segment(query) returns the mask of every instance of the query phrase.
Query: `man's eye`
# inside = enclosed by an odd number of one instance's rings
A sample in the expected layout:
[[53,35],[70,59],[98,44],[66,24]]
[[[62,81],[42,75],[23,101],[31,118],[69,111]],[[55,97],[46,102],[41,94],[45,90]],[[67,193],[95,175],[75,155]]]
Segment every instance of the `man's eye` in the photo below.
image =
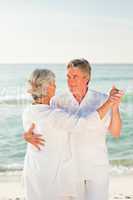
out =
[[75,76],[74,75],[73,79],[77,79],[79,77]]
[[67,77],[68,80],[74,80],[78,78],[77,76],[72,76],[74,77]]

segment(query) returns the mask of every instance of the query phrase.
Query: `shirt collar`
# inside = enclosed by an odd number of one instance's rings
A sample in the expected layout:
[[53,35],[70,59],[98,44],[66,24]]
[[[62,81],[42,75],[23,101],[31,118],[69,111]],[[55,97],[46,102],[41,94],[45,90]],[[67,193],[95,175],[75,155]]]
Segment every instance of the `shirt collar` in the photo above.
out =
[[92,90],[88,88],[88,89],[85,95],[80,104],[79,103],[75,98],[69,90],[69,93],[70,97],[74,105],[78,106],[79,107],[85,105],[87,103],[89,103],[87,102],[91,99],[92,95]]

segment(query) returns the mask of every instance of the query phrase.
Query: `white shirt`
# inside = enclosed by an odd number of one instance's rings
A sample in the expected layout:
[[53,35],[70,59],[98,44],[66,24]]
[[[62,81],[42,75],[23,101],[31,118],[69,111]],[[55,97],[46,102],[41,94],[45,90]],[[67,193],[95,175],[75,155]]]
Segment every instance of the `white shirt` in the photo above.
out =
[[[80,118],[69,114],[59,109],[52,110],[49,106],[41,104],[39,105],[32,105],[26,108],[23,115],[23,125],[26,132],[30,128],[32,123],[35,123],[36,127],[34,133],[42,134],[46,141],[45,146],[41,148],[41,151],[38,151],[33,145],[29,144],[28,145],[25,161],[24,170],[26,190],[26,195],[27,199],[32,200],[37,200],[35,199],[43,200],[44,198],[48,199],[52,199],[51,195],[56,196],[64,194],[70,194],[74,195],[79,196],[77,187],[74,185],[78,183],[79,175],[78,177],[77,172],[75,166],[75,160],[72,159],[69,147],[70,147],[69,142],[70,142],[69,137],[71,131],[76,130],[80,132],[84,127],[84,123],[87,130],[91,130],[94,129],[95,125],[100,129],[103,127],[102,123],[97,112],[94,112],[85,118]],[[78,138],[81,135],[79,133],[77,138]]]
[[26,132],[30,128],[32,123],[36,123],[35,124],[34,134],[41,134],[44,138],[46,142],[44,147],[41,147],[40,151],[32,145],[28,143],[27,153],[26,154],[24,166],[24,175],[25,191],[26,199],[31,200],[42,200],[46,199],[51,200],[55,199],[59,199],[59,196],[68,193],[69,193],[74,195],[78,193],[75,190],[75,185],[73,184],[74,170],[71,171],[71,177],[68,185],[66,181],[63,167],[63,162],[71,156],[67,156],[67,149],[68,135],[66,130],[69,129],[69,126],[72,126],[76,123],[70,118],[72,117],[68,118],[68,114],[65,115],[65,113],[56,109],[52,111],[48,105],[39,104],[41,105],[31,105],[27,107],[24,111],[23,116],[23,126]]
[[[85,177],[89,175],[89,167],[93,166],[104,165],[108,166],[109,162],[108,161],[108,156],[106,144],[106,137],[107,129],[110,123],[111,117],[111,112],[109,111],[104,118],[100,123],[100,127],[95,121],[90,121],[91,124],[89,126],[88,121],[83,120],[83,124],[79,123],[78,131],[76,130],[77,133],[75,135],[75,130],[71,131],[71,146],[72,150],[71,150],[76,160],[78,166],[81,172]],[[86,117],[92,112],[96,111],[96,109],[100,107],[106,100],[108,96],[108,95],[92,90],[89,89],[87,93],[81,103],[79,104],[74,97],[73,97],[71,93],[67,93],[59,96],[56,96],[52,99],[51,104],[52,107],[60,107],[67,111],[67,112],[72,114],[74,113],[80,117]]]

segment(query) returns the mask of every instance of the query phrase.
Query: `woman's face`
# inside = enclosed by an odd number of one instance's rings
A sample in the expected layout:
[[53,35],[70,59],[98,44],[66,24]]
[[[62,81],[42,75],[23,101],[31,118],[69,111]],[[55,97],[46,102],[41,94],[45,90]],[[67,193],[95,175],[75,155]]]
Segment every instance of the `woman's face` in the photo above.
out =
[[56,89],[56,85],[55,81],[54,81],[50,83],[47,88],[47,93],[49,98],[51,99],[55,94]]

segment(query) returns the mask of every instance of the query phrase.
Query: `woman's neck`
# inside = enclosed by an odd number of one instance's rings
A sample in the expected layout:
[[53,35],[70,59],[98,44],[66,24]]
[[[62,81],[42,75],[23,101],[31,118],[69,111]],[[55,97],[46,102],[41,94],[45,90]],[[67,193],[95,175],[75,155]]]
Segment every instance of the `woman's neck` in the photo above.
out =
[[33,104],[43,104],[50,105],[50,98],[46,96],[47,97],[36,98],[38,99],[34,100]]

